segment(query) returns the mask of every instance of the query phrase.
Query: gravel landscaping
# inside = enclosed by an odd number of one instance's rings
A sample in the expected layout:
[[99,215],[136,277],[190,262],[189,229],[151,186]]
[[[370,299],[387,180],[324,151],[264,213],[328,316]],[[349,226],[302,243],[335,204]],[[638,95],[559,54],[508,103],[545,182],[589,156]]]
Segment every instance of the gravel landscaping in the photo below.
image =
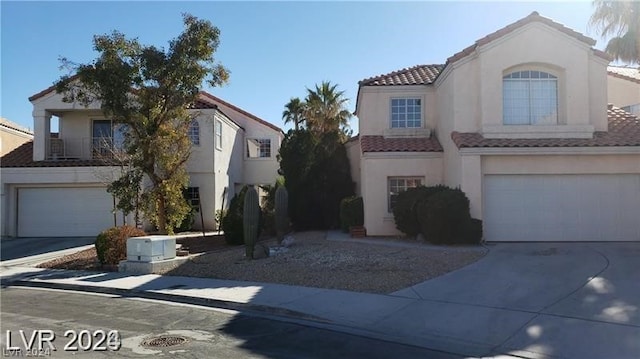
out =
[[[384,240],[359,243],[355,241],[326,241],[326,232],[305,232],[292,234],[296,241],[287,251],[268,258],[256,260],[248,260],[244,258],[244,246],[231,247],[213,252],[194,255],[185,263],[177,268],[161,274],[276,283],[384,294],[396,291],[473,263],[485,255],[486,251],[483,247],[436,247],[414,241],[400,240]],[[90,249],[40,265],[50,268],[97,269],[91,268],[90,263],[95,264],[95,250]],[[276,241],[261,242],[274,247]]]

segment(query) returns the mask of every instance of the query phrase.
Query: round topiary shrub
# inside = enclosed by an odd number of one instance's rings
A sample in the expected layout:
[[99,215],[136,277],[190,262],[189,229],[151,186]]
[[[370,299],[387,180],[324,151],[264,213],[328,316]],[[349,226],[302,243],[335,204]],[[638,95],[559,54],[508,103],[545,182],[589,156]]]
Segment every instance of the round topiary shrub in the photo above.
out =
[[419,203],[417,210],[421,232],[428,241],[437,244],[451,244],[470,243],[470,233],[475,232],[470,230],[470,226],[476,227],[476,224],[471,224],[469,201],[464,192],[459,189],[446,189],[429,196],[428,200]]
[[416,236],[420,231],[421,226],[418,220],[417,208],[419,203],[424,203],[431,195],[450,188],[443,185],[438,185],[429,187],[421,186],[410,188],[400,193],[397,197],[393,210],[394,218],[397,229],[409,236]]
[[142,230],[132,226],[125,225],[120,227],[113,227],[102,232],[96,238],[95,246],[98,259],[104,265],[117,265],[122,260],[126,259],[126,243],[128,238],[144,236],[147,234]]

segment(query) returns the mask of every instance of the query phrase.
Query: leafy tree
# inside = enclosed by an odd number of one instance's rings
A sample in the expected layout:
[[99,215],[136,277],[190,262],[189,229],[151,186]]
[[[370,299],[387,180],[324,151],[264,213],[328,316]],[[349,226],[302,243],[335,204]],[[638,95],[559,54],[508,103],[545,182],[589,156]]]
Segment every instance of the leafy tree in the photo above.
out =
[[129,199],[134,191],[121,189],[128,186],[140,188],[145,177],[151,185],[141,190],[141,211],[164,233],[171,233],[188,213],[190,209],[182,194],[182,189],[188,185],[188,179],[185,164],[190,155],[191,145],[188,135],[189,124],[197,114],[186,110],[196,99],[201,85],[205,81],[212,86],[219,86],[228,80],[228,71],[213,58],[219,44],[219,30],[208,21],[184,13],[183,18],[185,29],[179,36],[171,40],[167,49],[141,44],[135,39],[127,39],[124,34],[114,30],[111,34],[94,36],[94,50],[100,55],[88,64],[77,64],[63,58],[62,65],[74,71],[76,75],[62,77],[56,84],[57,91],[64,94],[64,101],[76,102],[86,105],[99,100],[103,113],[115,123],[126,125],[129,131],[124,145],[133,162],[133,169],[110,185],[111,192],[119,197],[119,203],[132,203]]
[[285,109],[282,115],[285,124],[292,122],[296,131],[299,130],[301,124],[305,123],[304,113],[306,104],[297,97],[291,98],[289,102],[285,105]]
[[597,28],[601,36],[606,37],[612,36],[608,42],[605,51],[614,57],[614,59],[629,63],[640,63],[640,1],[635,0],[631,1],[612,1],[596,0],[592,2],[595,9],[590,19],[589,25]]
[[354,186],[350,172],[350,168],[345,146],[340,140],[342,134],[338,131],[315,134],[305,128],[297,131],[290,130],[283,140],[278,157],[280,162],[280,172],[285,178],[289,195],[289,211],[294,228],[300,230],[337,228],[339,224],[339,215],[340,201],[344,198],[354,194]]
[[340,131],[345,135],[340,138],[343,142],[352,132],[349,127],[349,120],[353,114],[346,108],[348,100],[344,95],[344,91],[337,91],[337,84],[333,85],[327,81],[323,81],[320,85],[316,85],[314,90],[307,89],[307,97],[305,98],[306,108],[304,113],[308,128],[317,133],[322,133],[336,131]]

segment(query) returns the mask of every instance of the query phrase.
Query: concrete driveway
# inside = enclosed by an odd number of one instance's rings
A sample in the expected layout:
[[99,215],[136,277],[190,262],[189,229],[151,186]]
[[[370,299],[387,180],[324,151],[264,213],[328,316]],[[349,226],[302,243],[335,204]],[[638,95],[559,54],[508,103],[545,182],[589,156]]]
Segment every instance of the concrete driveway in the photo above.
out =
[[458,305],[462,308],[476,307],[468,317],[455,319],[456,313],[449,313],[451,326],[443,328],[440,320],[437,327],[430,328],[428,323],[415,330],[437,331],[442,335],[458,336],[467,328],[483,328],[487,333],[470,335],[481,337],[484,342],[495,342],[497,351],[530,357],[547,356],[567,358],[640,358],[640,243],[503,243],[489,246],[490,250],[486,257],[471,265],[437,278],[397,292],[392,295],[423,300],[404,309],[406,315],[433,315],[434,303],[440,303],[445,308]]
[[7,238],[3,237],[0,242],[0,260],[5,261],[49,253],[91,244],[95,243],[95,237],[68,237],[56,238],[52,237],[24,238]]

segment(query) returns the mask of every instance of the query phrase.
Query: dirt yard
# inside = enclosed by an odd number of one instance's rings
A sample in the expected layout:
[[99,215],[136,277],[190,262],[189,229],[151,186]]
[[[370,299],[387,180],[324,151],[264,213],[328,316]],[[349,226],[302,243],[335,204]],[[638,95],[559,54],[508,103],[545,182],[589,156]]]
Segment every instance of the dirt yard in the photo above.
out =
[[[409,248],[389,245],[389,241],[380,241],[380,244],[332,241],[326,240],[326,232],[305,232],[293,234],[295,242],[287,251],[268,258],[256,260],[247,260],[244,256],[244,246],[233,247],[218,245],[212,253],[199,248],[203,253],[194,255],[184,264],[170,271],[159,274],[276,283],[374,293],[390,293],[470,264],[481,258],[487,252],[481,247],[435,247],[417,243]],[[42,264],[41,266],[51,268],[84,269],[99,269],[94,248]],[[275,240],[261,243],[271,246],[276,246]]]

